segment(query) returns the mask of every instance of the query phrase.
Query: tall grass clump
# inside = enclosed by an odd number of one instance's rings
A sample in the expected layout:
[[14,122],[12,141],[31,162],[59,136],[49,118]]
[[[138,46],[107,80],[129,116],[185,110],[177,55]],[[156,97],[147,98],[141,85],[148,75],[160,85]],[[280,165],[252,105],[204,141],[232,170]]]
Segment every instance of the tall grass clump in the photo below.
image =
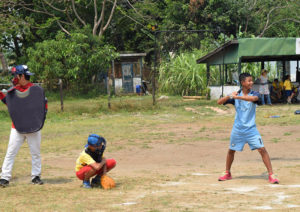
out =
[[[247,72],[251,74],[254,78],[254,79],[258,79],[260,76],[262,71],[261,68],[261,64],[259,63],[243,63],[242,66],[242,73],[245,72]],[[273,81],[274,79],[279,77],[277,71],[277,64],[276,66],[271,64],[270,62],[266,62],[265,65],[265,69],[268,70],[268,75],[269,81]]]
[[206,72],[206,66],[202,64],[197,64],[196,61],[201,56],[201,52],[197,51],[193,51],[195,52],[182,53],[169,59],[162,62],[159,68],[159,80],[160,92],[167,93],[171,95],[205,95],[207,92],[207,88],[206,83],[207,85]]

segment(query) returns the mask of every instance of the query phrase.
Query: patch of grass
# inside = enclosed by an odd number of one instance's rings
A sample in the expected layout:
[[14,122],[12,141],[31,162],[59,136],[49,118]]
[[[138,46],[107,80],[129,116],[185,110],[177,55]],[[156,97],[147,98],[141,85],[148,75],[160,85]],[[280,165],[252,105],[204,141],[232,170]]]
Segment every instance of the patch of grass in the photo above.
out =
[[144,142],[141,147],[141,148],[146,149],[152,149],[154,147],[149,146],[149,144]]
[[174,132],[170,132],[169,131],[168,136],[172,136],[172,137],[176,136],[176,133]]
[[289,136],[293,134],[291,132],[287,132],[283,134],[285,135],[283,136]]
[[176,142],[172,139],[170,139],[169,138],[168,143],[172,143],[171,144]]
[[209,141],[212,139],[208,138],[208,136],[204,137],[194,137],[189,140],[191,141],[195,141],[193,142],[202,141]]
[[201,132],[205,132],[206,131],[206,127],[204,126],[198,131]]
[[225,137],[227,138],[223,138],[222,141],[230,141],[230,137]]
[[278,138],[273,138],[270,140],[274,143],[277,143],[282,139]]

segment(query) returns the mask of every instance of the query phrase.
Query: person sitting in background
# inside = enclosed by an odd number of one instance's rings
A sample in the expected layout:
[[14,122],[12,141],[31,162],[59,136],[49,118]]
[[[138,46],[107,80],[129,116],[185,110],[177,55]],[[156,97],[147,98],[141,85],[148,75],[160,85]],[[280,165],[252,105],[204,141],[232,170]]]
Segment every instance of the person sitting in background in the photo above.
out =
[[275,78],[272,84],[271,91],[271,95],[272,101],[276,102],[280,102],[282,98],[282,95],[283,85],[282,81],[278,82],[280,81],[276,78],[276,80]]
[[300,101],[300,97],[299,92],[300,90],[299,85],[293,85],[293,98],[291,99],[291,103],[299,103]]
[[142,92],[144,95],[148,95],[149,94],[148,89],[147,82],[148,84],[151,83],[144,80],[142,80]]
[[291,101],[294,95],[293,88],[293,86],[290,79],[290,75],[287,75],[283,85],[286,98],[287,98],[287,103],[290,104],[291,104]]
[[136,94],[140,96],[142,95],[141,90],[141,85],[136,85]]

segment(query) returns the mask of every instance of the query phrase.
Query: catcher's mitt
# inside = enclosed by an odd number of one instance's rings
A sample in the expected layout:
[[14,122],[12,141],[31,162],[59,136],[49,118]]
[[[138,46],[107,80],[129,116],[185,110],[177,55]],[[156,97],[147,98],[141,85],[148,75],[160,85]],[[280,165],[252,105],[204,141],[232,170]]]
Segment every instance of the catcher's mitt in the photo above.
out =
[[108,190],[106,189],[110,189],[114,187],[115,187],[115,183],[113,179],[110,177],[106,175],[103,175],[101,178],[101,185],[103,189]]

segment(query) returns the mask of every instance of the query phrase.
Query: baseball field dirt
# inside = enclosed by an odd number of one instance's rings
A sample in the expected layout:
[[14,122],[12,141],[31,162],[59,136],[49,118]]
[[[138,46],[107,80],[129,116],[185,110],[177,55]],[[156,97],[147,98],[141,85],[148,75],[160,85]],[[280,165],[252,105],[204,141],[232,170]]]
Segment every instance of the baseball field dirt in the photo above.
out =
[[[262,136],[266,148],[270,156],[274,171],[280,179],[280,185],[269,184],[267,172],[258,151],[251,151],[246,144],[243,152],[237,152],[232,168],[233,180],[222,182],[217,180],[224,170],[230,135],[235,113],[233,107],[217,106],[214,102],[208,101],[200,104],[187,102],[181,104],[179,99],[166,101],[177,101],[177,104],[166,103],[158,109],[134,112],[92,113],[87,112],[75,114],[67,111],[64,115],[56,113],[60,103],[55,103],[43,130],[42,153],[43,174],[42,178],[46,183],[41,186],[34,186],[30,184],[30,176],[31,160],[27,144],[23,145],[16,159],[10,186],[0,190],[0,207],[5,211],[167,211],[300,211],[300,115],[294,115],[294,111],[300,108],[298,105],[276,105],[271,107],[261,106],[257,108],[257,127]],[[89,133],[97,133],[103,135],[108,141],[105,157],[117,160],[117,166],[107,174],[116,181],[116,188],[111,190],[95,189],[88,190],[81,187],[81,183],[76,177],[74,171],[75,161],[82,149]],[[2,164],[6,151],[10,125],[10,119],[3,114],[0,132],[0,163]],[[5,113],[5,108],[1,105],[0,112]],[[277,114],[279,118],[270,118]]]

